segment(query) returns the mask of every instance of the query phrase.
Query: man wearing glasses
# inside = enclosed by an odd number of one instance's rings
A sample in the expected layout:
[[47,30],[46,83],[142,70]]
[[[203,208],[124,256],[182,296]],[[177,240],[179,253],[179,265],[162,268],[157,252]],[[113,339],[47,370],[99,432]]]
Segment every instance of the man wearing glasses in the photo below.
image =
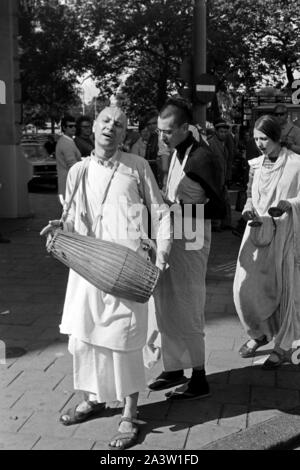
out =
[[[172,98],[166,102],[159,115],[158,122],[158,131],[159,137],[171,151],[172,155],[164,197],[168,206],[181,205],[181,213],[176,220],[181,226],[188,217],[188,208],[192,208],[192,217],[195,223],[202,224],[204,235],[203,245],[190,249],[186,243],[191,240],[186,231],[176,237],[176,228],[178,224],[174,224],[174,238],[169,259],[169,268],[162,274],[154,296],[158,328],[161,334],[163,371],[149,386],[149,390],[156,391],[170,388],[185,382],[184,369],[193,369],[191,378],[186,386],[181,390],[166,393],[168,399],[176,401],[199,399],[210,395],[204,367],[205,359],[204,325],[205,291],[205,279],[211,239],[211,219],[222,219],[225,213],[225,205],[222,194],[222,168],[219,161],[205,143],[196,141],[188,128],[192,120],[190,107],[183,100]],[[204,219],[196,213],[198,204],[204,206]]]
[[92,134],[92,122],[89,116],[85,116],[83,115],[78,118],[76,122],[76,135],[74,141],[81,154],[83,158],[90,156],[92,151],[94,150],[94,142]]
[[55,154],[56,158],[58,179],[58,195],[62,206],[64,202],[66,185],[67,175],[70,168],[77,162],[81,160],[81,154],[79,150],[75,144],[73,138],[75,134],[76,127],[75,120],[72,116],[64,116],[61,122],[62,135],[58,141],[56,146],[56,150]]
[[288,117],[288,108],[282,104],[278,104],[274,109],[273,113],[277,119],[280,125],[281,129],[281,145],[289,149],[298,154],[300,154],[300,129],[291,122],[289,122]]

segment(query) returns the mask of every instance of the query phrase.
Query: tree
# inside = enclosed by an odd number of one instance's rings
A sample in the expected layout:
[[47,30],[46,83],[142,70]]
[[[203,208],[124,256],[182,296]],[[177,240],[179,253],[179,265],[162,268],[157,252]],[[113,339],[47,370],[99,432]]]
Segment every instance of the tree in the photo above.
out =
[[45,1],[41,0],[25,0],[20,2],[20,39],[19,37],[22,97],[24,121],[41,120],[51,119],[53,133],[54,131],[54,124],[70,106],[75,105],[78,100],[78,92],[76,88],[78,81],[78,74],[86,70],[91,52],[86,48],[85,41],[80,26],[80,20],[72,7],[63,4],[58,0]]

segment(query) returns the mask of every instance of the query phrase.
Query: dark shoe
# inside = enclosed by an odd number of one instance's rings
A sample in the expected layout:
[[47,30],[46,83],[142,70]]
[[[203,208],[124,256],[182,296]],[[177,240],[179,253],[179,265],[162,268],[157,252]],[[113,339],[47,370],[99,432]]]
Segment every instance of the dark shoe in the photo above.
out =
[[[263,363],[262,368],[264,370],[272,370],[276,369],[282,365],[285,361],[285,356],[274,350],[270,355],[267,360]],[[275,355],[278,359],[279,360],[275,362],[275,361],[270,360],[270,356]]]
[[252,347],[249,347],[247,346],[250,340],[249,340],[245,343],[243,345],[239,350],[239,353],[242,358],[246,358],[253,357],[255,354],[256,350],[260,347],[265,345],[268,344],[268,341],[265,335],[262,339],[255,339],[253,340],[257,343]]
[[[120,422],[119,425],[123,422],[125,421],[129,422],[133,424],[133,430],[130,432],[120,432],[120,431],[112,438],[110,443],[108,445],[110,449],[117,450],[123,450],[133,446],[137,443],[139,432],[139,426],[140,422],[137,419],[133,418],[126,417],[122,417]],[[118,446],[112,445],[112,442],[116,442],[117,441],[121,441],[122,445]]]
[[61,415],[59,421],[64,425],[69,426],[67,425],[77,424],[83,422],[105,410],[107,404],[103,403],[96,403],[89,401],[87,402],[91,409],[83,412],[77,411],[78,404],[72,408],[68,409],[65,413]]
[[173,371],[169,372],[162,372],[152,383],[148,385],[148,388],[152,391],[158,391],[162,390],[186,383],[188,379],[184,376],[183,371]]

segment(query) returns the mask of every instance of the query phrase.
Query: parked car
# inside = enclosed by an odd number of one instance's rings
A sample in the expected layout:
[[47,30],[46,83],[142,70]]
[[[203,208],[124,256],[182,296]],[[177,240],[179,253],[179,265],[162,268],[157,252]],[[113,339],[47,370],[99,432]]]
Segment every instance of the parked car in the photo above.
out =
[[[27,134],[22,137],[21,144],[25,157],[28,161],[32,168],[31,178],[28,184],[28,188],[29,192],[36,192],[40,190],[57,190],[57,171],[54,151],[50,156],[44,145],[48,141],[49,134]],[[57,141],[58,136],[54,135],[54,140]]]

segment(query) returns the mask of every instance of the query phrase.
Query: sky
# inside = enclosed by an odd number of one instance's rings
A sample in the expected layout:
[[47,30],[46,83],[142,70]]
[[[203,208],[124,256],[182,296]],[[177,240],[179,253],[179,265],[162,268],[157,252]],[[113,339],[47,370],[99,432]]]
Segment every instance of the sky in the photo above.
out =
[[94,80],[90,77],[88,78],[82,80],[84,80],[81,86],[82,86],[83,90],[84,90],[84,94],[83,98],[85,103],[89,103],[92,99],[93,97],[98,96],[99,92],[100,91],[96,88]]

